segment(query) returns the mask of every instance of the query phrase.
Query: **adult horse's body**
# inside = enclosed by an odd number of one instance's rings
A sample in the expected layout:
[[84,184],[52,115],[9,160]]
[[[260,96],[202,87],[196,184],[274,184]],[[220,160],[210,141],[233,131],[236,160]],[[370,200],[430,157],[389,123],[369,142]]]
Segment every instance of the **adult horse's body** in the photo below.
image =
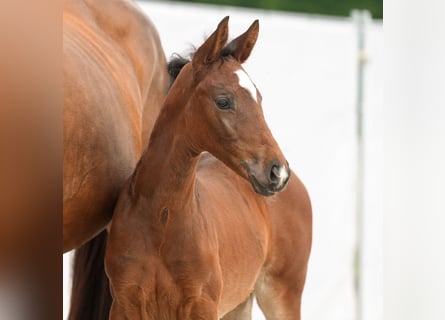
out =
[[[130,1],[120,0],[105,1],[97,0],[71,1],[64,1],[63,20],[64,85],[64,116],[63,209],[63,238],[64,252],[77,248],[90,241],[76,253],[73,286],[71,319],[99,319],[97,315],[87,315],[87,308],[80,300],[99,309],[95,290],[102,290],[94,285],[103,273],[103,259],[105,234],[90,240],[105,228],[110,221],[118,195],[125,181],[133,170],[148,139],[167,91],[168,79],[165,56],[155,27]],[[83,310],[78,314],[72,309]],[[87,285],[87,293],[83,288]]]
[[64,66],[64,211],[63,227],[64,251],[76,248],[91,238],[104,228],[110,220],[115,200],[123,184],[133,169],[146,143],[165,96],[167,87],[166,60],[157,33],[153,25],[128,1],[66,1],[64,8],[64,30],[63,34]]
[[153,130],[148,147],[134,172],[121,193],[112,221],[106,255],[106,268],[113,297],[110,319],[219,319],[250,319],[252,294],[256,295],[260,306],[268,319],[299,319],[301,299],[311,244],[311,206],[306,190],[298,178],[290,172],[288,165],[265,123],[261,109],[261,96],[241,66],[250,54],[258,35],[257,21],[242,35],[225,46],[228,32],[228,18],[224,18],[215,31],[197,51],[190,62],[183,66],[174,82]]

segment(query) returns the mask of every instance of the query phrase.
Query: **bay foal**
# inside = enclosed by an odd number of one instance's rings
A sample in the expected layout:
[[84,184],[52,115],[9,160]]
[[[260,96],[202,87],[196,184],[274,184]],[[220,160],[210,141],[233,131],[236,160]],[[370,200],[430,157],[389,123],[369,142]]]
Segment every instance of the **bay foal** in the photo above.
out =
[[298,178],[290,172],[288,165],[265,122],[261,108],[261,96],[241,65],[249,56],[257,38],[259,27],[258,20],[244,33],[226,46],[228,34],[228,16],[220,22],[217,29],[194,54],[191,62],[184,65],[173,84],[153,130],[148,146],[131,178],[122,192],[114,213],[106,255],[106,270],[109,277],[113,300],[110,319],[194,319],[249,319],[253,293],[267,319],[300,319],[300,306],[311,243],[311,206],[306,190]]

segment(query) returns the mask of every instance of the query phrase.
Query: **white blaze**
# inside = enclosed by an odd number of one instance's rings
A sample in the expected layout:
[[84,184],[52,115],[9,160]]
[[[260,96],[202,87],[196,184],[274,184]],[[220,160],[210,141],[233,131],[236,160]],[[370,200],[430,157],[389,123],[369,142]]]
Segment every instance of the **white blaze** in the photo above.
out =
[[245,71],[241,69],[238,70],[234,72],[237,76],[239,81],[239,85],[244,88],[251,94],[252,98],[257,102],[257,93],[256,88],[252,81]]

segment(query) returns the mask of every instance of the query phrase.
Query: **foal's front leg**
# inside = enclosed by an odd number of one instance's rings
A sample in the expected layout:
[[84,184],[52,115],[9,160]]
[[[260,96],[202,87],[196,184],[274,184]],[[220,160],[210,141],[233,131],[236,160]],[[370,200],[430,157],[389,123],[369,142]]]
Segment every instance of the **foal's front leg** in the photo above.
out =
[[110,311],[109,320],[122,320],[127,319],[148,320],[147,314],[145,297],[142,288],[136,286],[132,286],[125,289],[125,293],[120,295],[113,294],[113,300]]
[[200,299],[195,301],[187,303],[178,313],[177,318],[179,320],[218,320],[217,307],[216,303]]
[[251,294],[244,302],[239,305],[233,310],[225,315],[222,319],[223,320],[251,320],[252,307],[253,299],[253,294]]

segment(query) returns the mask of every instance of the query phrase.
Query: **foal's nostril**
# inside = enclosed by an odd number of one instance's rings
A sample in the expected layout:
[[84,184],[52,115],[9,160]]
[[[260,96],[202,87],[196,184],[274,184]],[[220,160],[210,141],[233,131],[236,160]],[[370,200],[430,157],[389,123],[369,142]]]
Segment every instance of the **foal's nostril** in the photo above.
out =
[[278,166],[277,165],[273,165],[270,172],[270,177],[269,177],[271,182],[273,183],[277,183],[279,182],[281,178],[280,174],[280,170]]

